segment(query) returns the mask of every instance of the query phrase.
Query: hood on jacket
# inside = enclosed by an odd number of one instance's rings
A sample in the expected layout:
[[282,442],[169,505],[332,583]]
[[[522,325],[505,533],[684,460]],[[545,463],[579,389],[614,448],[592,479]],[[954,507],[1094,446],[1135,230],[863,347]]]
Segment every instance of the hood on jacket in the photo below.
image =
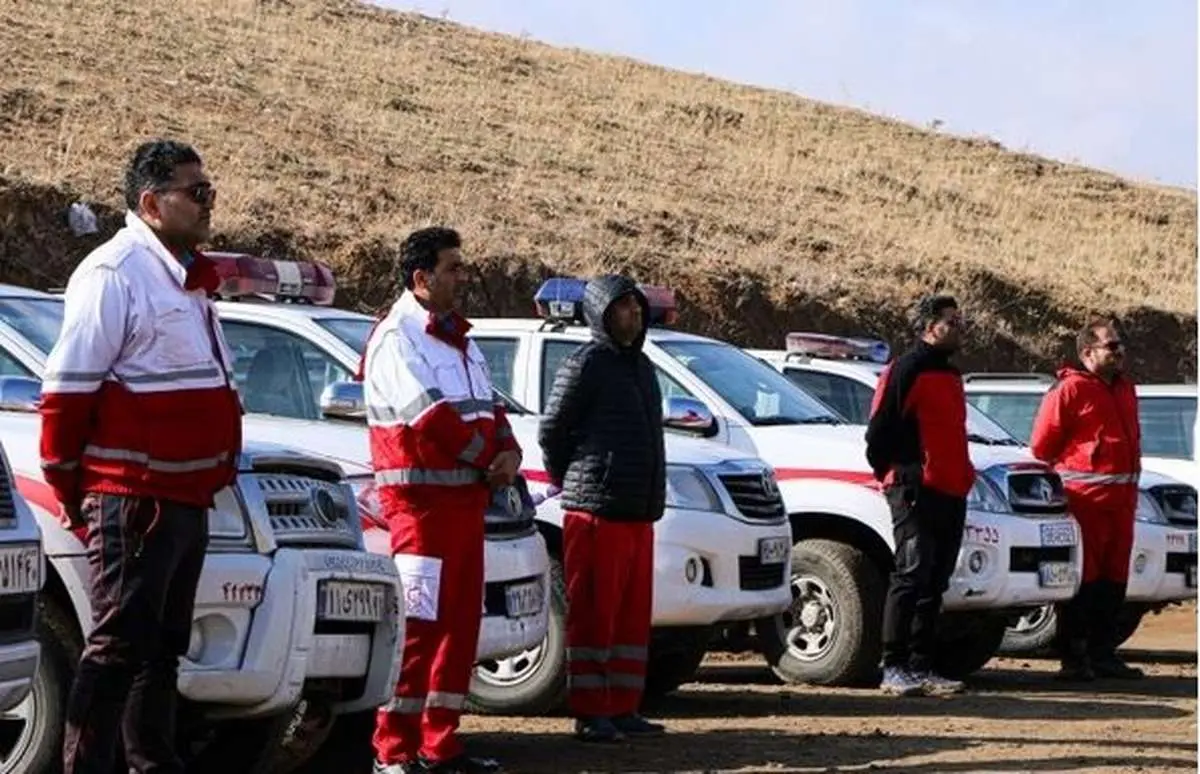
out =
[[[1055,375],[1057,382],[1063,382],[1075,379],[1090,379],[1098,381],[1102,381],[1100,377],[1083,367],[1085,366],[1069,363],[1057,369]],[[1112,383],[1114,385],[1118,384],[1123,381],[1128,381],[1129,377],[1122,372],[1118,372],[1115,376]]]
[[608,311],[615,302],[629,294],[635,295],[642,309],[642,330],[629,347],[629,350],[638,351],[642,349],[648,329],[650,310],[648,301],[632,279],[619,275],[610,274],[597,277],[587,283],[583,303],[583,316],[596,340],[615,349],[622,349],[612,337],[609,328]]

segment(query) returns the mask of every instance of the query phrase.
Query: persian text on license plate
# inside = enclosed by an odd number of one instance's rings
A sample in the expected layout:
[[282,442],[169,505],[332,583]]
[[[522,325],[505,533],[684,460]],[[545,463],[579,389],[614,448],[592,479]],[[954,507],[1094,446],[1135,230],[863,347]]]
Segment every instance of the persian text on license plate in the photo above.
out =
[[37,592],[41,587],[41,574],[40,551],[38,545],[24,545],[0,548],[0,595],[24,594]]
[[348,581],[327,580],[318,585],[318,619],[329,621],[375,622],[383,620],[388,611],[387,602],[387,587],[381,585]]
[[775,537],[773,538],[763,538],[759,540],[758,547],[760,562],[765,565],[785,563],[791,549],[789,538],[783,537]]
[[1070,587],[1076,583],[1076,571],[1070,563],[1062,562],[1044,562],[1039,565],[1038,571],[1040,586],[1047,588],[1055,588]]
[[1041,537],[1041,546],[1046,547],[1074,546],[1077,542],[1076,531],[1073,524],[1060,522],[1040,525]]
[[505,588],[506,600],[506,613],[509,618],[518,618],[538,615],[544,607],[544,588],[543,583],[540,579],[534,581],[509,585]]

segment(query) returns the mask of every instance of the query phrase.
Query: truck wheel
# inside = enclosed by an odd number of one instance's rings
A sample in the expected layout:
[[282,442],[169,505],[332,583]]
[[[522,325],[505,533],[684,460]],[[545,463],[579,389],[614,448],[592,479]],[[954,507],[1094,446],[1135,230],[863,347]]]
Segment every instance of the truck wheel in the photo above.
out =
[[0,717],[0,772],[16,774],[22,772],[42,772],[56,774],[62,770],[62,748],[67,699],[83,646],[72,616],[68,614],[51,598],[39,594],[38,605],[37,638],[41,648],[41,656],[30,694],[22,704]]
[[815,539],[798,542],[792,549],[792,605],[789,612],[755,621],[759,646],[769,665],[778,677],[786,682],[837,686],[865,684],[877,678],[881,647],[881,627],[885,585],[882,573],[866,554],[854,546],[825,539]]
[[1055,604],[1046,604],[1027,613],[1019,618],[1015,625],[1007,627],[999,652],[1005,654],[1025,654],[1045,651],[1053,647],[1056,631],[1057,614]]
[[1007,619],[998,616],[977,615],[965,616],[952,627],[938,634],[937,654],[934,661],[934,667],[942,676],[959,680],[979,670],[997,654],[1007,630]]
[[567,596],[562,567],[558,560],[551,559],[551,580],[550,611],[546,638],[540,644],[509,658],[477,664],[472,677],[467,703],[468,710],[482,714],[544,716],[566,707],[567,689],[566,635]]
[[692,627],[672,627],[653,630],[649,651],[644,696],[647,701],[660,699],[692,680],[707,652],[713,635],[713,628],[706,626]]

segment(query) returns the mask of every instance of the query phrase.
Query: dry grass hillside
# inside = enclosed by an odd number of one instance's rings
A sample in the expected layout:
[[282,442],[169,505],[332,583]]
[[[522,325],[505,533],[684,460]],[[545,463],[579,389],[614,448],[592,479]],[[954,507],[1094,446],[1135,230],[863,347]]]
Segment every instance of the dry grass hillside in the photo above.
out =
[[789,328],[880,334],[900,344],[904,306],[918,293],[937,286],[963,297],[977,323],[967,365],[1010,369],[1053,365],[1073,327],[1093,308],[1127,314],[1143,379],[1195,378],[1196,193],[1134,184],[1110,175],[1008,151],[988,140],[952,138],[853,111],[614,58],[564,50],[347,2],[203,0],[147,7],[96,0],[0,1],[0,279],[40,284],[61,281],[96,239],[75,239],[65,228],[64,207],[78,197],[94,203],[109,231],[118,220],[120,169],[135,142],[155,134],[187,139],[200,149],[219,187],[219,245],[328,260],[344,277],[343,304],[374,309],[393,291],[392,252],[403,232],[434,220],[461,228],[482,277],[469,309],[475,314],[529,313],[531,289],[549,273],[627,270],[648,281],[669,282],[681,291],[685,327],[752,345],[778,345]]

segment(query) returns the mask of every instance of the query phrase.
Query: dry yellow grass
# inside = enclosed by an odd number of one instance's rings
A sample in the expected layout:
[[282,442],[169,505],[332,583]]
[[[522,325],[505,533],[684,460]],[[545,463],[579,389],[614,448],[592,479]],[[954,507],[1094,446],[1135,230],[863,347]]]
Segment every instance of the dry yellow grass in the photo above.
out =
[[31,212],[72,194],[119,208],[120,169],[136,141],[160,134],[186,139],[199,147],[217,183],[221,243],[320,258],[341,268],[349,283],[346,302],[374,306],[390,293],[389,252],[405,231],[430,221],[459,227],[486,271],[474,312],[527,312],[529,285],[547,273],[617,268],[682,288],[689,327],[755,344],[778,344],[782,330],[799,325],[897,335],[902,310],[916,294],[938,285],[965,297],[981,325],[968,364],[1013,368],[1048,365],[1060,352],[1062,338],[1090,308],[1126,311],[1144,351],[1143,372],[1166,379],[1195,371],[1196,193],[1134,184],[1107,174],[1007,151],[986,140],[951,138],[857,112],[615,58],[564,50],[347,2],[201,0],[145,8],[101,0],[0,2],[0,208],[2,271],[22,278],[15,264],[36,255],[46,273],[60,278],[90,242],[44,233],[49,224],[61,231],[61,212]]

